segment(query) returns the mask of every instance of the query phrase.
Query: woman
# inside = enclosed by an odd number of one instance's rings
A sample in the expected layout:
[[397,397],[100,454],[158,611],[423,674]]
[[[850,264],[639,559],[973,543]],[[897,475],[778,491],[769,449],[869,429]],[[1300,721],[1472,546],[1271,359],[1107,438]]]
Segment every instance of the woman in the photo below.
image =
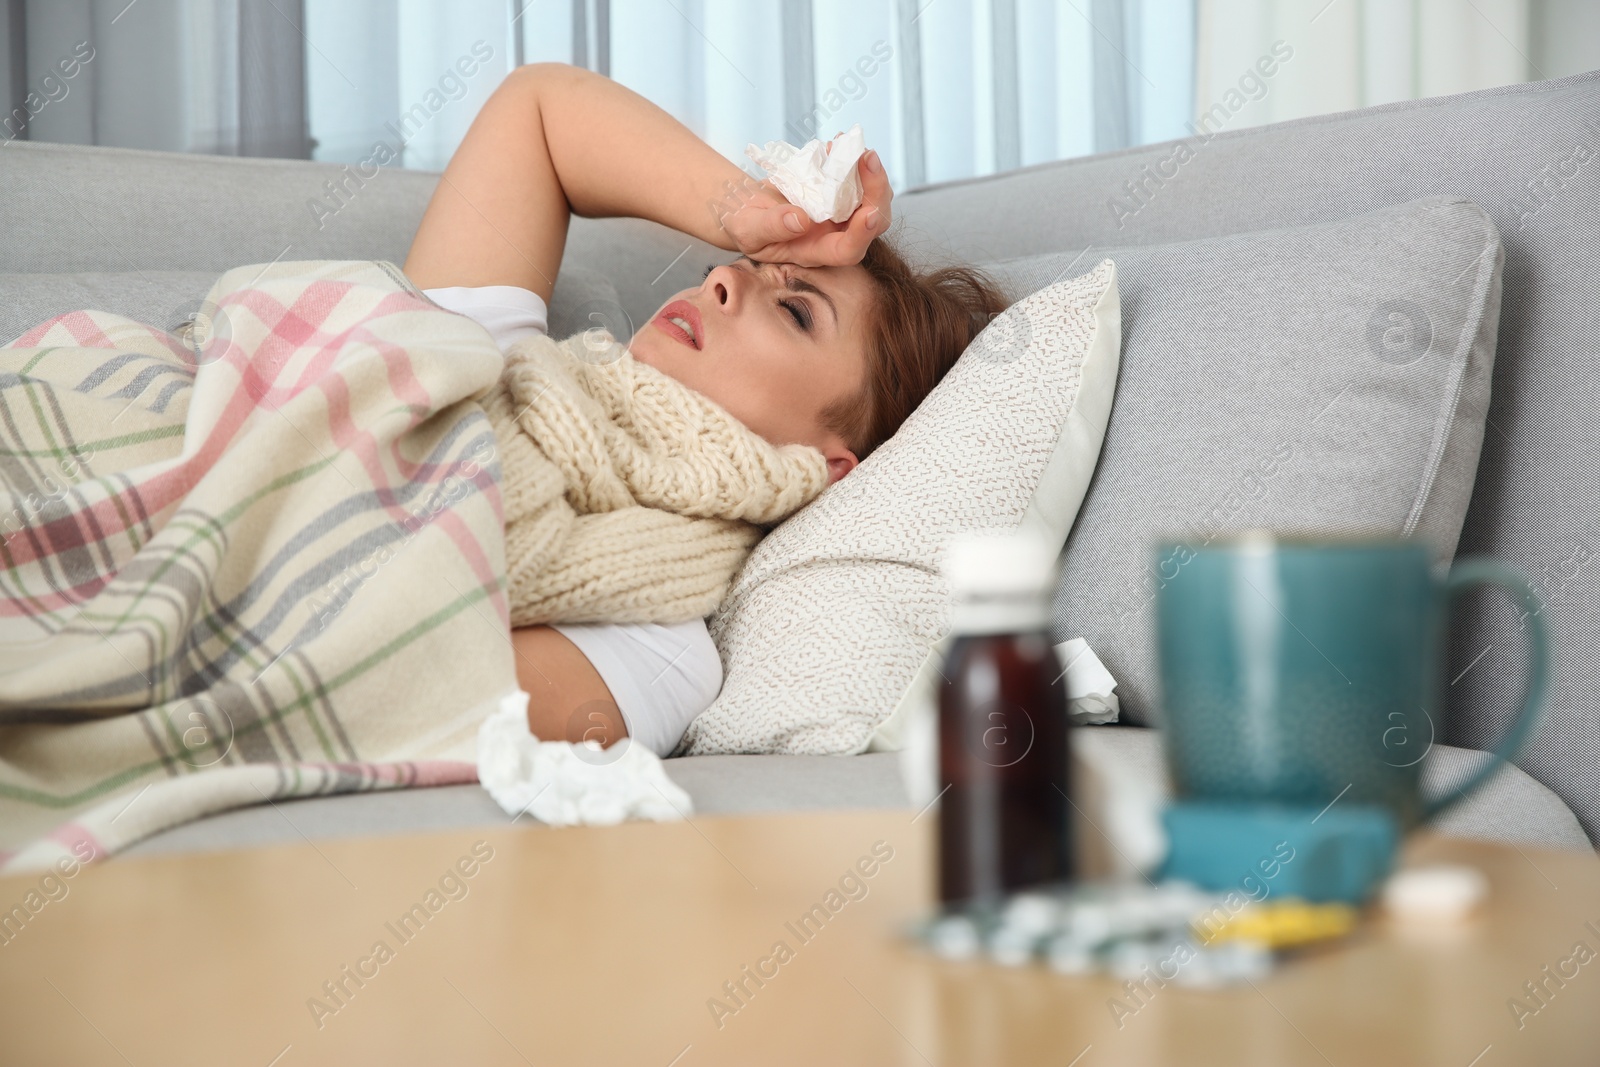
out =
[[[875,151],[862,156],[864,201],[846,223],[814,223],[767,183],[757,183],[649,101],[602,76],[562,64],[536,64],[514,70],[484,105],[443,174],[404,265],[405,273],[438,304],[478,319],[503,348],[531,331],[543,332],[571,215],[645,217],[742,255],[732,263],[708,268],[702,286],[675,294],[627,343],[632,356],[708,397],[768,442],[810,444],[825,454],[830,482],[845,476],[900,425],[1006,300],[979,271],[957,266],[919,275],[884,241],[894,195]],[[540,738],[613,742],[629,735],[664,756],[721,689],[721,666],[702,619],[679,625],[534,626],[512,630],[519,685],[529,693],[529,727]]]

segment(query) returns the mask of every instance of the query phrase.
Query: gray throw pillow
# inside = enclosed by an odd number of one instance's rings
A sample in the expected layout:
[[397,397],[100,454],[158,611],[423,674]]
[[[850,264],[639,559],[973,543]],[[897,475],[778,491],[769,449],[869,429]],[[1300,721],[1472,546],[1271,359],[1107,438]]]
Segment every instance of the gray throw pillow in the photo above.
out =
[[[1251,526],[1298,532],[1405,536],[1425,540],[1438,562],[1452,558],[1472,489],[1485,422],[1500,302],[1501,241],[1483,210],[1458,198],[1434,197],[1331,223],[1162,245],[1094,250],[1116,262],[1122,293],[1124,344],[1117,394],[1098,467],[1064,551],[1053,617],[1058,639],[1083,636],[1119,682],[1124,720],[1158,722],[1156,666],[1151,635],[1154,596],[1176,561],[1157,559],[1154,543],[1169,536],[1192,549]],[[1032,291],[1077,268],[1068,255],[1048,254],[987,265],[1015,294]]]

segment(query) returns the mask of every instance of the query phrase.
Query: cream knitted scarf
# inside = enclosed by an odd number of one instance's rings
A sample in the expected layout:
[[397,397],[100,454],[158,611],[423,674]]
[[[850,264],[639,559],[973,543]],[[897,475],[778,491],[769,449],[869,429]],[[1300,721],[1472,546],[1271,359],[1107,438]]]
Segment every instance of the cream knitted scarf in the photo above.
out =
[[633,357],[605,331],[591,330],[558,342],[540,334],[516,342],[507,353],[507,366],[498,385],[481,399],[498,443],[505,509],[507,566],[512,626],[554,622],[679,622],[708,614],[719,604],[742,561],[763,533],[758,526],[783,519],[813,499],[827,485],[827,463],[819,450],[799,445],[774,446],[746,428],[717,404]]

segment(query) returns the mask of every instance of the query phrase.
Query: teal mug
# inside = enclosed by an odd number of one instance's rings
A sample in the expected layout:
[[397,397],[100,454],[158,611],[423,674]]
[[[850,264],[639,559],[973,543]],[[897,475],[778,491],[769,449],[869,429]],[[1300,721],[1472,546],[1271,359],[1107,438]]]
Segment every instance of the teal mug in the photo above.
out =
[[[1191,799],[1274,802],[1321,807],[1339,800],[1387,807],[1406,830],[1431,819],[1477,788],[1519,750],[1534,724],[1547,685],[1548,651],[1542,614],[1527,579],[1508,567],[1481,558],[1459,561],[1442,581],[1435,577],[1424,545],[1409,541],[1304,541],[1251,531],[1234,540],[1197,549],[1174,543],[1160,547],[1163,584],[1157,594],[1156,629],[1167,762],[1177,795]],[[1447,795],[1424,801],[1419,792],[1420,765],[1440,722],[1448,607],[1464,590],[1485,584],[1505,587],[1523,604],[1531,657],[1529,679],[1519,714],[1491,759]]]

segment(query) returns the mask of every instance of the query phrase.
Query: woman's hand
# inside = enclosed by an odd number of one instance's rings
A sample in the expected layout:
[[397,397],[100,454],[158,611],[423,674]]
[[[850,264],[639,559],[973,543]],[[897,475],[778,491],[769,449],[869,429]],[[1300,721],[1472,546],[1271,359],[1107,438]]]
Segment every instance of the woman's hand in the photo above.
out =
[[[867,151],[858,162],[864,199],[846,222],[812,222],[803,210],[791,204],[768,180],[760,182],[750,200],[723,220],[723,225],[740,252],[756,261],[785,262],[808,267],[853,265],[860,262],[872,240],[888,231],[893,193],[876,151]],[[798,232],[784,220],[793,218],[800,228]]]

